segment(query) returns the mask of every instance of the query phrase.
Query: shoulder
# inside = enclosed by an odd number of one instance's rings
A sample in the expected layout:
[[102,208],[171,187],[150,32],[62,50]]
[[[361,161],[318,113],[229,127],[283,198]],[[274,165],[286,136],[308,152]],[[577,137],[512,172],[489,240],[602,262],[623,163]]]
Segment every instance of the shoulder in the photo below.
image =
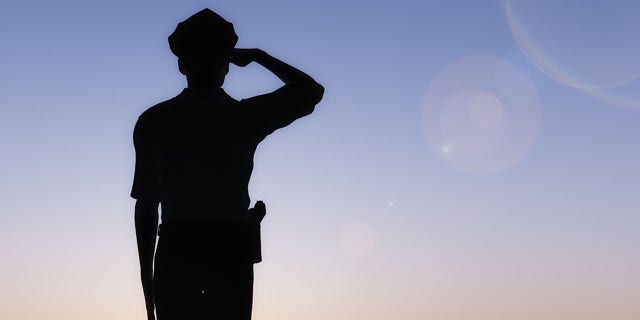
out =
[[167,118],[167,111],[172,108],[175,103],[175,98],[174,98],[158,103],[150,107],[143,112],[139,115],[135,124],[134,131],[134,140],[139,140],[145,137],[150,137],[154,135],[155,128],[159,127],[163,121],[164,118]]
[[144,128],[146,132],[146,130],[159,125],[166,120],[165,119],[170,118],[169,111],[175,109],[174,106],[178,104],[177,98],[172,98],[156,104],[150,107],[144,111],[139,115],[135,125],[136,129],[134,130],[138,131]]
[[155,120],[165,115],[168,110],[172,108],[176,104],[176,100],[177,99],[173,98],[156,104],[150,107],[140,114],[138,118],[138,122],[147,122]]

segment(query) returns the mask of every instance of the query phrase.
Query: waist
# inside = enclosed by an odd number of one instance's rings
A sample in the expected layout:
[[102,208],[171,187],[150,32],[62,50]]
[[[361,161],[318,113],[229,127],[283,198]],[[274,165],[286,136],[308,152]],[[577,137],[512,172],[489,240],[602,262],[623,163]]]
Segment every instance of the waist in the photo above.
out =
[[213,236],[220,236],[231,235],[235,236],[247,233],[254,225],[248,221],[224,221],[210,220],[212,221],[201,220],[197,221],[193,220],[172,220],[168,221],[162,221],[159,227],[159,235],[178,234],[194,236],[200,235]]
[[259,236],[259,225],[247,222],[231,221],[171,221],[162,223],[159,227],[159,233],[158,251],[163,252],[157,255],[172,255],[174,260],[197,261],[204,263],[210,263],[257,262],[261,261],[259,250],[260,243]]
[[236,204],[233,206],[227,205],[221,206],[220,204],[216,205],[216,202],[201,202],[191,201],[187,202],[161,201],[161,214],[163,222],[175,222],[179,221],[202,222],[237,221],[246,221],[248,212],[248,204]]

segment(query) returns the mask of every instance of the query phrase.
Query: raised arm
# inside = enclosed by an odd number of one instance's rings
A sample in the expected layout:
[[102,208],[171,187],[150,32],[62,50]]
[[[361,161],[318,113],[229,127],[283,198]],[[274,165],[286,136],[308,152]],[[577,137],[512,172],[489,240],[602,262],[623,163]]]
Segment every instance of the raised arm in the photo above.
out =
[[261,49],[234,49],[230,58],[230,62],[239,66],[243,67],[252,62],[256,62],[270,71],[287,85],[290,85],[299,89],[297,93],[302,94],[314,105],[318,103],[322,98],[324,92],[324,88],[308,75],[300,70],[278,59],[273,57]]
[[141,275],[141,279],[146,306],[148,320],[155,319],[154,315],[153,282],[153,265],[158,223],[158,203],[154,201],[141,200],[137,200],[135,207],[135,224],[137,243],[139,258]]
[[267,69],[284,82],[282,87],[273,92],[242,100],[241,104],[251,109],[255,120],[255,124],[265,136],[278,129],[288,125],[297,119],[310,114],[323,97],[324,88],[308,75],[259,49],[235,49],[230,57],[230,62],[239,66],[243,67],[252,62],[258,63]]

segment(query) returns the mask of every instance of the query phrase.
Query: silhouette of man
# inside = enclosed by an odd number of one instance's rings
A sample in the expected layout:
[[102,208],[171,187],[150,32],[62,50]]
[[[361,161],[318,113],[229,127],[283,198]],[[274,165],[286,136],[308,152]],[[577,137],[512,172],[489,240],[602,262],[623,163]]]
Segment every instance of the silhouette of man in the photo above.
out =
[[[253,264],[261,260],[259,246],[259,223],[265,212],[264,204],[259,201],[253,209],[249,209],[248,184],[253,166],[253,158],[257,145],[269,134],[312,112],[323,96],[324,88],[306,74],[258,49],[234,49],[237,39],[233,25],[209,9],[204,9],[179,24],[169,39],[170,48],[178,58],[179,71],[187,77],[188,87],[175,97],[151,107],[140,115],[134,130],[136,157],[135,173],[131,196],[136,199],[135,222],[143,288],[148,319],[154,319],[154,306],[158,320],[215,319],[251,319],[253,286]],[[227,95],[221,87],[230,63],[243,67],[252,62],[260,64],[284,82],[282,87],[273,92],[238,101]],[[155,250],[159,203],[162,209],[158,245]]]

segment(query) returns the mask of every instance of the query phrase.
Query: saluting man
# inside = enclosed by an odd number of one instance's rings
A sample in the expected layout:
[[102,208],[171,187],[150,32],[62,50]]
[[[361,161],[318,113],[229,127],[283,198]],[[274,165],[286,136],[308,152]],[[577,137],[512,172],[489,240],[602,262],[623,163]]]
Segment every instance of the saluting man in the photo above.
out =
[[[252,170],[254,153],[259,143],[273,132],[312,112],[323,96],[324,88],[306,74],[258,49],[235,49],[237,38],[233,25],[209,9],[204,9],[180,23],[169,37],[170,50],[178,57],[179,71],[186,76],[187,88],[173,98],[153,106],[140,115],[134,128],[134,142],[136,153],[135,173],[131,196],[136,199],[135,222],[143,289],[149,319],[154,319],[154,307],[158,320],[217,319],[251,319],[253,292],[253,264],[261,260],[259,246],[259,223],[265,213],[264,204],[259,201],[253,209],[249,209],[248,185]],[[283,86],[273,92],[238,101],[226,94],[222,87],[230,63],[243,67],[253,62],[258,63],[283,81]],[[162,225],[158,228],[158,209],[161,204]],[[156,234],[159,228],[159,241],[156,249]]]

